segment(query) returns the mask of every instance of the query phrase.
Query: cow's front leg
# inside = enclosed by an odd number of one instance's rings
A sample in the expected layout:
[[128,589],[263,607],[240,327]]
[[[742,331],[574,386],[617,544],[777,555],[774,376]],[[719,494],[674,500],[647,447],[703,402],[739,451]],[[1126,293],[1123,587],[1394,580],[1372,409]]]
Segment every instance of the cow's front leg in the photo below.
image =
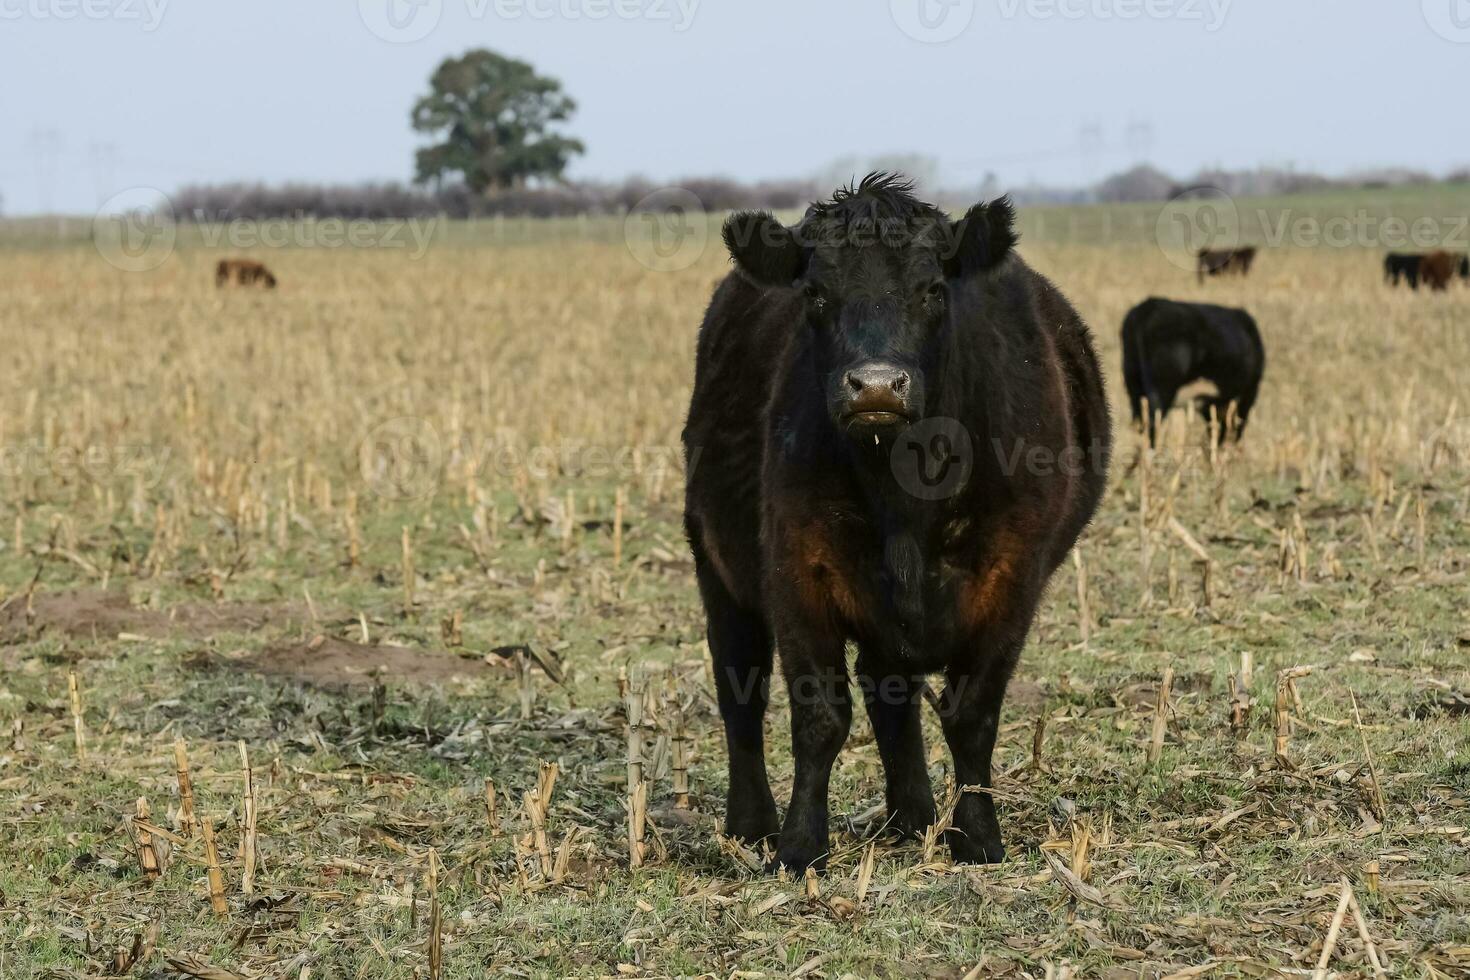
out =
[[975,665],[951,665],[941,700],[942,727],[953,757],[956,783],[961,790],[947,837],[954,860],[960,863],[998,863],[1005,858],[994,802],[989,791],[992,787],[992,759],[1006,687],[1024,641],[1024,631],[1019,638],[1007,639]]
[[852,711],[842,635],[830,630],[806,626],[778,631],[777,643],[790,700],[795,776],[791,800],[781,834],[778,855],[780,865],[797,873],[809,867],[824,869],[829,848],[828,827],[828,796],[831,769],[849,733]]
[[857,662],[859,681],[885,773],[888,826],[902,837],[919,837],[936,820],[936,808],[927,768],[920,715],[924,678],[903,673],[890,673],[885,662],[864,648]]

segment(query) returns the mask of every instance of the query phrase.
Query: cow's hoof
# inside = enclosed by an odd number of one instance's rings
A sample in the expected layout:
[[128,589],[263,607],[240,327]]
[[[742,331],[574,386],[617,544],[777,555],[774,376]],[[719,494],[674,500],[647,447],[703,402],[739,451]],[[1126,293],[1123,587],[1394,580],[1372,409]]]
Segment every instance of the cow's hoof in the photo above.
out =
[[998,836],[985,840],[977,837],[973,838],[957,831],[952,830],[947,834],[953,860],[958,864],[1001,864],[1006,858],[1006,852]]
[[923,837],[929,827],[937,821],[937,812],[931,797],[930,799],[905,802],[890,802],[888,809],[888,819],[885,825],[888,831],[903,839],[918,839]]
[[767,872],[774,873],[784,870],[794,877],[803,877],[809,868],[820,873],[826,870],[828,855],[824,852],[814,854],[806,851],[794,851],[784,847],[779,850],[776,858],[767,867]]
[[725,830],[726,836],[731,837],[750,847],[757,847],[765,840],[778,838],[780,826],[774,804],[767,810],[756,808],[731,809],[727,814]]

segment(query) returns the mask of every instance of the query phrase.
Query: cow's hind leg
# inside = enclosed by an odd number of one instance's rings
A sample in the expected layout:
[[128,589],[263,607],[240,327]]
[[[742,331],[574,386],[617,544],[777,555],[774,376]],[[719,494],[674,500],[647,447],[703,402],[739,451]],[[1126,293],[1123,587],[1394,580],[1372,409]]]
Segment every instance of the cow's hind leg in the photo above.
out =
[[707,638],[711,652],[718,703],[725,730],[729,767],[725,834],[752,844],[778,834],[779,822],[765,764],[763,724],[768,698],[774,648],[769,627],[761,613],[740,607],[708,561],[702,560],[696,547],[696,571],[708,619]]
[[1201,419],[1213,433],[1216,444],[1223,445],[1229,436],[1229,421],[1232,416],[1231,406],[1237,403],[1237,398],[1222,391],[1217,395],[1199,395],[1196,400],[1196,408]]
[[924,677],[889,672],[866,650],[859,655],[857,666],[862,693],[885,773],[888,826],[904,837],[918,836],[936,820],[936,810],[926,762],[920,715]]
[[1145,396],[1145,384],[1142,374],[1142,366],[1137,352],[1133,350],[1125,331],[1125,355],[1123,363],[1125,386],[1135,429],[1143,431],[1144,427],[1143,412]]
[[1246,389],[1236,398],[1233,429],[1230,434],[1238,442],[1242,436],[1254,404],[1258,395],[1259,383],[1257,382]]
[[1177,393],[1177,388],[1156,388],[1151,393],[1157,400],[1151,399],[1148,404],[1148,416],[1146,426],[1146,433],[1150,447],[1156,446],[1159,426],[1172,410]]

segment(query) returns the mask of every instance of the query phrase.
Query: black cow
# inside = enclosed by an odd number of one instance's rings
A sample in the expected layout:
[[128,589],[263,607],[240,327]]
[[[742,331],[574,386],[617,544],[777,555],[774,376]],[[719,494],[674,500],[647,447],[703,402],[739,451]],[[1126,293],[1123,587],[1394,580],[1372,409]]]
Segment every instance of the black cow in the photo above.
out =
[[[1180,389],[1195,380],[1206,380],[1217,386],[1216,396],[1199,396],[1197,406],[1203,418],[1219,420],[1218,441],[1241,437],[1258,392],[1265,361],[1264,349],[1255,320],[1243,310],[1213,305],[1150,298],[1129,311],[1122,326],[1123,370],[1134,422],[1144,426],[1153,445],[1158,418],[1170,410]],[[1143,420],[1143,400],[1148,399],[1149,419]]]
[[[778,834],[777,812],[764,766],[763,723],[774,644],[790,694],[795,783],[779,841],[778,862],[792,870],[823,866],[828,848],[828,780],[852,720],[845,644],[857,643],[856,673],[885,770],[890,827],[917,835],[936,818],[919,721],[925,674],[944,671],[947,685],[937,702],[959,785],[988,787],[1002,699],[1046,583],[1090,519],[1104,490],[1111,440],[1109,413],[1090,333],[1057,289],[1014,254],[1013,210],[1006,199],[975,207],[955,224],[897,178],[877,173],[810,209],[797,227],[787,229],[767,213],[737,213],[723,229],[737,268],[717,288],[699,334],[694,390],[684,437],[688,470],[685,521],[703,601],[729,755],[728,834],[752,842]],[[961,794],[948,838],[956,861],[993,863],[1005,856],[992,798],[979,789]]]
[[1385,260],[1384,266],[1385,278],[1391,286],[1397,286],[1402,278],[1412,290],[1417,290],[1419,285],[1420,269],[1423,258],[1421,254],[1401,253],[1390,253]]

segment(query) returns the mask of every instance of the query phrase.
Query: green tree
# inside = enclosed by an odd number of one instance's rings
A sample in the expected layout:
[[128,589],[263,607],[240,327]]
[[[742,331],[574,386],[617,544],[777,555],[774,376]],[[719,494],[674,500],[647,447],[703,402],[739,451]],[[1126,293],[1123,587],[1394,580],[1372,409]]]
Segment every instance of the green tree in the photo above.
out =
[[518,186],[533,178],[560,179],[572,155],[585,152],[582,142],[554,131],[552,125],[566,121],[575,109],[575,102],[563,92],[560,81],[537,74],[530,64],[480,48],[441,63],[430,80],[431,92],[416,103],[412,113],[413,128],[440,140],[416,153],[416,179],[423,183],[455,173],[462,174],[467,186],[478,192]]

